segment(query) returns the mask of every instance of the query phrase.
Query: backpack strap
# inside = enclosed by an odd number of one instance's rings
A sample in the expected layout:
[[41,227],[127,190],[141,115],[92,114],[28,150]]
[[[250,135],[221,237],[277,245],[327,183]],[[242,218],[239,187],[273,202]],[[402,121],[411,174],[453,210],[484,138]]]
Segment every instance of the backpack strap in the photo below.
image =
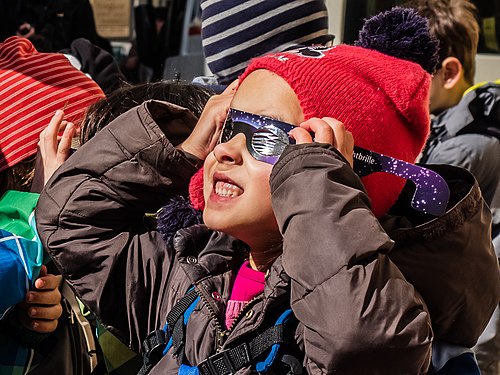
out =
[[478,134],[492,137],[500,140],[500,124],[498,121],[485,119],[481,119],[481,121],[472,123],[466,126],[459,131],[456,135],[469,134]]
[[[276,324],[257,336],[248,343],[243,343],[233,348],[224,350],[209,357],[198,365],[198,374],[203,375],[227,375],[235,373],[240,369],[255,363],[256,370],[260,373],[264,373],[268,371],[275,362],[281,345],[292,343],[294,328],[297,322],[294,317],[291,309],[288,309],[277,319]],[[301,374],[303,369],[301,363],[294,357],[290,355],[284,355],[282,361],[292,370],[291,374]],[[184,368],[182,374],[179,370],[179,374],[183,375],[194,374],[191,369]],[[257,362],[260,357],[270,350],[266,358],[259,362]]]
[[143,365],[137,375],[145,375],[153,368],[172,346],[180,359],[179,361],[182,362],[184,355],[185,327],[189,318],[200,298],[193,287],[192,287],[174,306],[168,314],[166,323],[163,329],[152,331],[144,340],[142,349],[143,353]]
[[[294,328],[297,323],[291,309],[285,310],[277,320],[275,324],[248,342],[241,343],[236,347],[224,350],[209,357],[196,366],[190,366],[184,363],[185,328],[193,311],[200,299],[194,288],[191,288],[184,297],[177,302],[167,316],[167,322],[162,330],[155,330],[146,337],[143,344],[143,357],[144,363],[138,375],[146,375],[172,347],[180,365],[178,375],[227,375],[232,374],[244,367],[254,364],[256,369],[259,373],[265,373],[275,364],[281,345],[292,343]],[[293,356],[286,354],[280,359],[290,370],[289,374],[302,374],[303,370],[301,363]],[[260,358],[268,351],[268,355],[264,359]]]
[[200,299],[194,288],[191,288],[188,292],[172,309],[167,316],[167,322],[163,330],[170,336],[170,339],[163,351],[164,356],[171,347],[174,347],[174,353],[178,358],[178,362],[182,363],[184,358],[185,328],[192,312]]
[[61,295],[65,298],[71,309],[71,320],[75,319],[79,325],[81,327],[86,346],[85,350],[88,356],[90,371],[93,371],[96,367],[98,363],[96,345],[93,332],[93,328],[90,323],[85,317],[82,312],[79,304],[73,291],[69,286],[66,281],[63,281],[61,289]]

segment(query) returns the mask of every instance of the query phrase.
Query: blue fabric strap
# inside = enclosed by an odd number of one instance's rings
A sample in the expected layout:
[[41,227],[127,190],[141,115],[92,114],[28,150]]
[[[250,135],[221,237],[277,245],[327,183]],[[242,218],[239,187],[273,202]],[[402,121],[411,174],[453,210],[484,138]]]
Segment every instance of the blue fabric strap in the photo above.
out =
[[[256,362],[257,358],[269,351],[266,357],[263,361],[256,363],[256,370],[260,373],[264,373],[270,370],[275,363],[278,356],[278,352],[282,344],[290,343],[293,331],[293,325],[290,318],[293,317],[292,310],[288,309],[280,315],[274,326],[270,327],[266,330],[257,336],[248,343],[243,343],[233,348],[224,350],[211,356],[197,366],[201,375],[225,375],[234,373],[245,366],[249,366]],[[298,363],[301,371],[302,369],[300,362],[294,361]]]
[[[182,362],[184,352],[184,334],[185,328],[190,316],[200,299],[193,287],[191,287],[183,298],[180,299],[173,307],[167,316],[167,322],[162,330],[156,330],[150,333],[143,342],[143,365],[138,374],[139,375],[144,375],[148,373],[173,346],[177,354],[181,353],[179,362]],[[170,327],[174,327],[172,330]]]
[[200,375],[200,373],[197,366],[190,366],[183,364],[182,364],[179,369],[178,374],[181,375]]
[[[271,366],[274,362],[277,354],[280,347],[280,343],[275,343],[271,348],[271,350],[265,360],[256,364],[256,370],[259,372],[264,372],[268,371]],[[292,309],[288,309],[277,319],[276,325],[284,324],[289,318],[292,314]]]

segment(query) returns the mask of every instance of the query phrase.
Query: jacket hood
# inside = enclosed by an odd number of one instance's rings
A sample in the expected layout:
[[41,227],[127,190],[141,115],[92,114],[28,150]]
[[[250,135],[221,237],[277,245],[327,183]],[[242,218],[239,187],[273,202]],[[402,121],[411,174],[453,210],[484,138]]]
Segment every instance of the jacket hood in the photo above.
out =
[[393,215],[382,220],[383,227],[394,241],[395,245],[389,256],[402,272],[408,281],[412,283],[423,297],[428,306],[436,339],[446,341],[453,344],[465,344],[472,347],[485,327],[500,298],[500,276],[497,259],[491,241],[491,212],[482,197],[479,185],[471,173],[464,169],[445,165],[426,165],[439,174],[448,182],[451,194],[446,213],[436,218],[423,215],[411,209],[405,202],[412,197],[412,189],[408,185],[394,208]]

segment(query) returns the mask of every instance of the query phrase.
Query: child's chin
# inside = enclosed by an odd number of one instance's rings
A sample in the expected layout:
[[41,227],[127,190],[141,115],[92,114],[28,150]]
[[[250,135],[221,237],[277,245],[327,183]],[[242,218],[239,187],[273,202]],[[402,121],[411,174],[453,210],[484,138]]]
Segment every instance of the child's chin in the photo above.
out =
[[215,212],[208,207],[205,207],[205,209],[203,212],[203,221],[206,226],[210,229],[217,231],[225,231],[226,227],[224,224],[224,219],[221,212]]

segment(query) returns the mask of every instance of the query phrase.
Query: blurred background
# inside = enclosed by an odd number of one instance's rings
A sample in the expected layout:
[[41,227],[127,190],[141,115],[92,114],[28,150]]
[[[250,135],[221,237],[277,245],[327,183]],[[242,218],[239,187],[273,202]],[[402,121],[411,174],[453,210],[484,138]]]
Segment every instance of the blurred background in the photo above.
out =
[[[112,53],[130,82],[147,82],[165,78],[178,78],[189,81],[194,77],[210,74],[202,53],[201,34],[200,0],[0,0],[0,40],[12,35],[24,35],[29,37],[40,51],[54,52],[69,48],[72,40],[81,37],[87,38],[94,44]],[[500,79],[500,0],[474,0],[480,14],[481,36],[477,61],[476,81]],[[334,43],[346,42],[351,43],[355,40],[364,18],[401,3],[397,0],[326,0],[329,13],[330,32],[336,36]]]

